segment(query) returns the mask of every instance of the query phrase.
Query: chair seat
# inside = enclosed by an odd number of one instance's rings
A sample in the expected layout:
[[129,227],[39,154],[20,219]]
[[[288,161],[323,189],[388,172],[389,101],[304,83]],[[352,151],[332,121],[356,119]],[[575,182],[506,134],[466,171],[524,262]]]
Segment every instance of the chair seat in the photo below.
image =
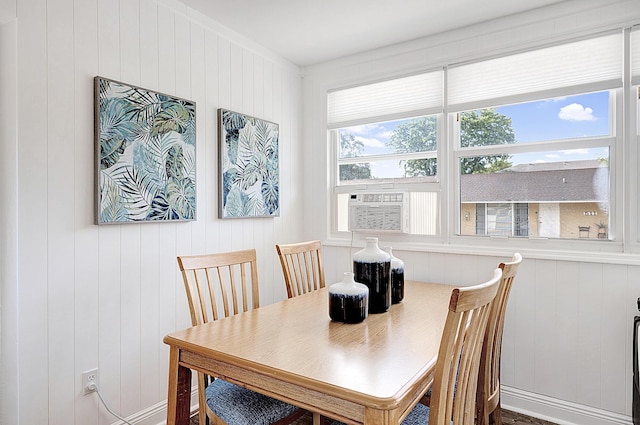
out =
[[401,425],[428,425],[430,410],[428,406],[418,403],[411,411],[403,421]]
[[[411,411],[403,421],[401,425],[428,425],[429,416],[430,410],[428,406],[418,403]],[[347,425],[342,422],[338,421],[334,421],[329,425]]]
[[278,421],[296,412],[300,408],[281,401],[261,394],[217,378],[205,390],[206,401],[209,407],[215,414],[229,425],[268,425]]

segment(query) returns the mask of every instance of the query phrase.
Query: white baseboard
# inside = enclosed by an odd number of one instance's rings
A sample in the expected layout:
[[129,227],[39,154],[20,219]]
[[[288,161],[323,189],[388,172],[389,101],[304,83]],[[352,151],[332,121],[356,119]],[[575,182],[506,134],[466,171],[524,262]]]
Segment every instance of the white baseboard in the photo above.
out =
[[501,390],[501,404],[503,408],[509,410],[552,422],[561,425],[633,425],[631,417],[612,412],[549,397],[510,387],[502,386]]
[[[142,424],[149,424],[166,425],[167,400],[164,400],[156,404],[125,418],[126,420],[135,425]],[[197,386],[192,388],[191,397],[192,402],[191,407],[191,412],[194,413],[198,408],[198,395]],[[125,422],[119,420],[111,425],[125,425]]]
[[[631,417],[579,404],[553,398],[506,386],[502,386],[501,403],[503,408],[509,410],[562,425],[633,425]],[[126,418],[130,422],[134,424],[146,423],[150,424],[165,425],[167,404],[165,400]],[[197,411],[197,386],[192,391],[192,403],[191,410],[193,414]],[[117,421],[111,425],[124,425],[123,421]]]

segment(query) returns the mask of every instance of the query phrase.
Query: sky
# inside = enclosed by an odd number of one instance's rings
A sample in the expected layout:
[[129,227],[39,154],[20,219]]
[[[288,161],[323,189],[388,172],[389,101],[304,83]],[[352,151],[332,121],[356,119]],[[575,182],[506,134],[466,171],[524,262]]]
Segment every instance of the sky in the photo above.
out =
[[[517,143],[608,135],[610,131],[609,92],[600,92],[497,107],[497,112],[511,117]],[[365,147],[362,155],[377,155],[394,152],[393,150],[385,148],[393,129],[404,120],[398,121],[355,126],[348,129]],[[581,150],[548,152],[529,154],[513,155],[512,163],[525,163],[563,161],[608,157],[607,151],[602,149]],[[377,177],[400,177],[397,161],[379,161],[372,164],[373,175]]]
[[600,136],[609,134],[609,91],[595,93],[506,106],[496,108],[496,111],[512,118],[512,125],[518,142],[524,142],[592,136]]
[[[512,124],[517,142],[522,143],[549,140],[601,136],[605,136],[610,133],[609,110],[609,92],[600,92],[500,107],[495,110],[512,118]],[[606,149],[577,150],[515,155],[511,161],[515,163],[529,163],[594,159],[609,157]]]

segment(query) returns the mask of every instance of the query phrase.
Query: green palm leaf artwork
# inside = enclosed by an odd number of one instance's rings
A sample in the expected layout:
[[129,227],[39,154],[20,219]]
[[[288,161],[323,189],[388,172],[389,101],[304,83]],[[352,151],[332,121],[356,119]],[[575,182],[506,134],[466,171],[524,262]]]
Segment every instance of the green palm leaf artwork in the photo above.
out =
[[278,156],[279,128],[278,124],[224,109],[218,109],[219,133],[220,205],[219,218],[273,217],[279,215],[279,161]]
[[194,102],[96,76],[94,82],[95,87],[97,202],[96,215],[97,224],[167,221],[187,221],[196,219],[196,139],[195,119],[196,107]]

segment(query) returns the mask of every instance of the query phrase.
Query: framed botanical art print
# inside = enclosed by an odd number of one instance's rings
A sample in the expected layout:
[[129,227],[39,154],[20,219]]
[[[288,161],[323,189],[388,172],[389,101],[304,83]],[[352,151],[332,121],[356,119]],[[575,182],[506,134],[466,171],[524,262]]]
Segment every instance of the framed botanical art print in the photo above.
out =
[[273,217],[279,216],[279,125],[274,123],[225,109],[218,109],[219,138],[219,179],[220,185],[219,218]]
[[117,224],[139,222],[178,221],[196,220],[196,137],[195,118],[196,106],[194,102],[104,78],[94,77],[96,165],[96,224]]

